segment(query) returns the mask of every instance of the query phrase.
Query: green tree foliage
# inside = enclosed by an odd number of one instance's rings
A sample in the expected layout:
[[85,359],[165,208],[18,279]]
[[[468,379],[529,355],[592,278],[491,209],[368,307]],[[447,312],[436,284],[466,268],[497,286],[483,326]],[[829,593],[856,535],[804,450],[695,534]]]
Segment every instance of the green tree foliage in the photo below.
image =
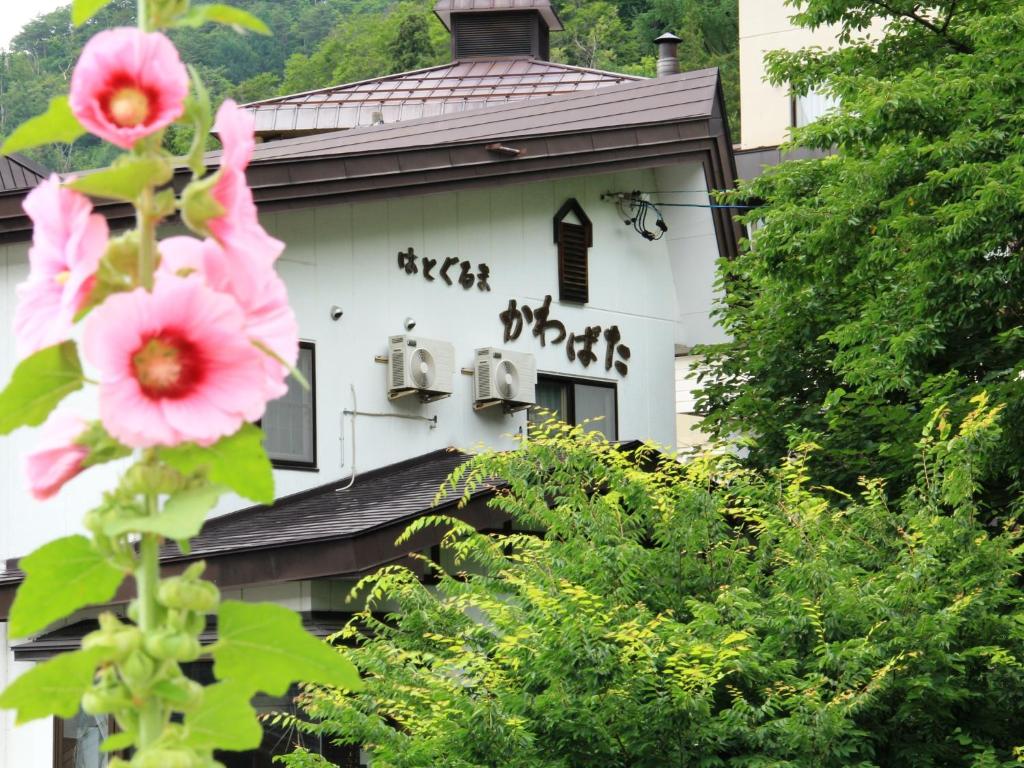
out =
[[[930,3],[927,13],[916,3],[810,0],[796,17],[801,24],[838,23],[849,46],[837,51],[809,50],[770,56],[771,79],[801,94],[813,89],[840,97],[843,106],[827,118],[796,133],[793,146],[833,152],[826,158],[785,163],[771,170],[732,199],[737,202],[764,201],[746,220],[764,223],[740,258],[720,267],[727,300],[719,318],[734,341],[709,350],[702,402],[708,428],[722,436],[743,432],[754,440],[749,457],[755,466],[770,466],[788,451],[787,434],[792,427],[813,434],[825,447],[811,463],[815,480],[849,490],[861,475],[887,477],[894,492],[909,485],[915,474],[912,444],[938,402],[947,402],[961,415],[983,389],[1006,407],[1002,436],[982,474],[984,515],[996,515],[1019,495],[1024,458],[1024,223],[1019,202],[1024,198],[1024,46],[1024,5],[1014,0]],[[888,25],[883,40],[859,41],[875,13]]]
[[[172,35],[184,58],[195,64],[215,101],[228,96],[242,103],[441,64],[450,60],[449,35],[432,11],[434,0],[238,0],[234,3],[264,20],[273,31],[273,36],[240,36],[218,24],[178,31]],[[666,30],[676,31],[684,40],[679,52],[683,69],[721,66],[733,128],[737,127],[738,90],[736,0],[555,0],[566,29],[552,37],[552,58],[563,63],[651,76],[656,72],[653,39]],[[21,31],[7,52],[0,52],[0,138],[7,136],[18,124],[43,111],[51,97],[66,91],[71,69],[83,44],[98,27],[132,23],[135,0],[115,0],[82,28],[72,28],[68,7],[40,16]],[[86,136],[70,147],[58,146],[34,152],[35,159],[60,171],[101,166],[112,160],[113,150]],[[191,139],[188,131],[174,130],[167,136],[170,148],[185,150]]]
[[[870,481],[841,505],[834,493],[811,488],[803,449],[766,474],[742,468],[731,457],[707,456],[685,465],[643,449],[631,453],[578,429],[552,425],[518,451],[477,457],[459,473],[473,487],[502,477],[508,486],[489,503],[511,516],[515,529],[546,534],[483,534],[454,518],[423,519],[412,525],[405,538],[427,527],[447,528],[435,584],[424,585],[415,573],[397,565],[365,579],[358,589],[369,604],[342,633],[367,685],[359,694],[309,687],[299,699],[310,721],[297,726],[372,751],[375,768],[648,768],[713,766],[811,768],[1009,768],[1024,737],[1024,612],[1018,582],[1023,561],[1018,527],[989,531],[978,521],[976,459],[998,444],[997,412],[981,400],[956,431],[941,410],[918,448],[919,480],[895,505],[887,501],[881,481]],[[302,751],[284,760],[294,768],[327,765]]]

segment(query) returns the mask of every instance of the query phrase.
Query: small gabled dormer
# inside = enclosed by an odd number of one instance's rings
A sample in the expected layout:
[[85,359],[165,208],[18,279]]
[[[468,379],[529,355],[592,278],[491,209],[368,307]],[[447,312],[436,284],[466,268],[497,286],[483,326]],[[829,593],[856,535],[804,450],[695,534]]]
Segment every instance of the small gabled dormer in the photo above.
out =
[[437,0],[434,11],[451,33],[451,47],[453,60],[486,59],[520,57],[547,61],[550,56],[549,32],[562,30],[562,25],[549,0]]

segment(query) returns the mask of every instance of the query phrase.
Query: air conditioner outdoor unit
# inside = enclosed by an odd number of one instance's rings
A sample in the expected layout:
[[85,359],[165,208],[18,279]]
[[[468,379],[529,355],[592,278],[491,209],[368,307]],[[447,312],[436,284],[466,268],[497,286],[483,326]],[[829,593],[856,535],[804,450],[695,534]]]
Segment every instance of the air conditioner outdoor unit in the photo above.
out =
[[453,393],[455,358],[453,345],[447,342],[400,334],[389,338],[388,373],[388,394],[390,399],[416,394],[425,402],[448,397]]
[[533,355],[489,347],[476,350],[475,369],[475,408],[479,409],[500,404],[510,411],[518,410],[536,404],[537,361]]

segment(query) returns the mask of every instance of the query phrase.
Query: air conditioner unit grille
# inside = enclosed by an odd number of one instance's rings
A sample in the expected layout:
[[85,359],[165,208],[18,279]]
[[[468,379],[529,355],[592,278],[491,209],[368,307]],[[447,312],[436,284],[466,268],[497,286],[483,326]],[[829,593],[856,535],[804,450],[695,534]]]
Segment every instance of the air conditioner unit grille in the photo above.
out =
[[405,380],[405,358],[404,353],[397,351],[392,354],[392,387],[396,389],[403,387]]

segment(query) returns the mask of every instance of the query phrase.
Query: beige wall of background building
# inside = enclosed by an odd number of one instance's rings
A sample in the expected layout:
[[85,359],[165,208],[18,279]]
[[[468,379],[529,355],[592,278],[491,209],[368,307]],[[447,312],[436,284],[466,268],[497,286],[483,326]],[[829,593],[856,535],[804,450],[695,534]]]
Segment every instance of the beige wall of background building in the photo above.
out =
[[[777,146],[788,139],[792,121],[792,108],[789,90],[786,86],[773,86],[766,81],[764,59],[765,52],[781,49],[793,51],[812,46],[828,49],[837,46],[839,28],[832,26],[823,26],[813,30],[797,27],[789,20],[799,9],[781,0],[739,0],[739,41],[741,108],[742,123],[740,149],[747,150]],[[883,25],[877,21],[867,32],[876,39],[885,31]],[[811,104],[811,111],[816,112],[828,104]]]

